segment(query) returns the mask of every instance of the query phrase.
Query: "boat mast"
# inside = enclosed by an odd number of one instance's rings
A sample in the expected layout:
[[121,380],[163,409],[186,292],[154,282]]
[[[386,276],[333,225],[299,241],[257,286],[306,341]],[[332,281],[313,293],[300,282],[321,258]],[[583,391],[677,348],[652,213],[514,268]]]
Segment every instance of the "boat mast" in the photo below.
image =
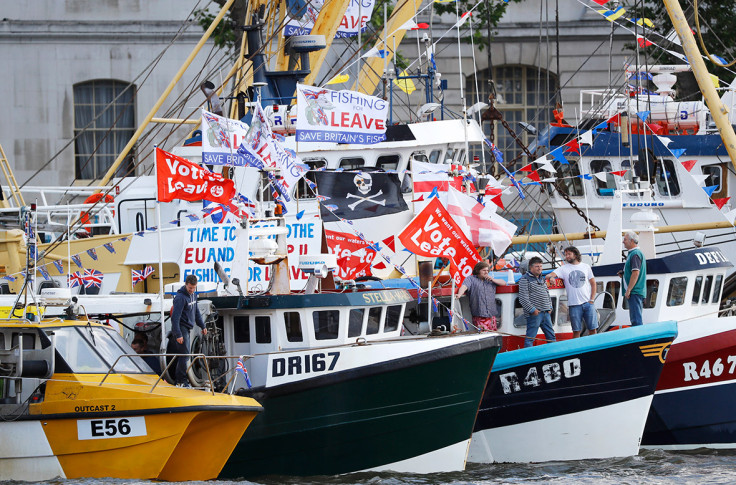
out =
[[728,154],[735,169],[736,167],[736,136],[727,116],[727,110],[721,101],[711,80],[706,66],[699,51],[694,38],[678,0],[663,0],[674,27],[681,40],[684,52],[692,67],[697,82],[707,105],[719,131]]

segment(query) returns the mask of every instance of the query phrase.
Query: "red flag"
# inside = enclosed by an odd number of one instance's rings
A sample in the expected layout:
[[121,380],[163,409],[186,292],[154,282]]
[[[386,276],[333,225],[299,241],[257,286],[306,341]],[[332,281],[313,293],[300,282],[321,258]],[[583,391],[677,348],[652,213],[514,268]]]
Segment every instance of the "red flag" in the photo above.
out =
[[713,203],[716,205],[719,210],[729,201],[731,197],[725,197],[727,198],[722,198],[712,199]]
[[639,45],[640,48],[644,48],[653,45],[653,42],[650,41],[644,37],[639,35],[637,35],[637,41]]
[[502,187],[493,187],[489,185],[487,185],[485,189],[485,195],[491,195],[496,196],[494,195],[499,195],[503,192],[504,188]]
[[502,201],[501,195],[497,195],[497,196],[492,198],[491,201],[495,204],[502,209],[506,209],[505,208]]
[[373,266],[374,269],[380,269],[378,270],[385,269],[386,269],[386,265],[384,262],[380,262]]
[[172,154],[156,147],[156,162],[158,195],[157,200],[167,202],[177,199],[192,201],[206,200],[228,205],[235,194],[234,182],[225,178],[181,157]]
[[350,280],[362,276],[367,276],[371,275],[370,266],[376,254],[375,249],[369,249],[366,241],[361,239],[355,234],[333,231],[325,229],[325,237],[331,252],[337,255],[338,271],[338,277],[342,280]]
[[567,152],[575,152],[580,153],[580,145],[577,138],[576,138],[564,144],[564,146],[569,147],[564,151]]
[[437,198],[433,198],[428,204],[407,226],[398,237],[406,249],[415,254],[431,257],[442,257],[449,258],[451,262],[451,274],[457,285],[461,284],[464,278],[470,275],[475,264],[481,260],[476,250]]
[[538,173],[537,171],[533,171],[527,175],[528,178],[536,182],[540,182],[540,178]]
[[392,235],[381,241],[386,245],[386,246],[394,252],[395,252],[395,240],[393,235]]
[[613,175],[618,176],[624,176],[628,170],[622,170],[620,171],[615,171],[609,172]]
[[689,160],[681,162],[684,168],[689,172],[691,171],[696,162],[696,160]]
[[429,24],[427,23],[417,23],[417,27],[410,29],[413,30],[423,29],[427,29],[429,28]]
[[523,172],[531,172],[535,170],[532,168],[532,164],[531,163],[519,169],[518,171]]
[[606,4],[609,0],[591,0],[595,3],[602,6]]

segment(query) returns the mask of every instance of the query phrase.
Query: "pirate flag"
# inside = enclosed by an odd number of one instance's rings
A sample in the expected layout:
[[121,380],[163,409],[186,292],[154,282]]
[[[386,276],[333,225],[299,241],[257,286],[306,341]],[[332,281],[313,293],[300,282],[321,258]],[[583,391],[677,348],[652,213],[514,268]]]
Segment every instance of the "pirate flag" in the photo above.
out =
[[401,212],[409,209],[401,193],[398,174],[394,173],[372,172],[339,172],[317,171],[313,172],[320,196],[329,196],[329,208],[322,203],[320,207],[323,222],[337,221],[341,218],[351,220],[374,217]]

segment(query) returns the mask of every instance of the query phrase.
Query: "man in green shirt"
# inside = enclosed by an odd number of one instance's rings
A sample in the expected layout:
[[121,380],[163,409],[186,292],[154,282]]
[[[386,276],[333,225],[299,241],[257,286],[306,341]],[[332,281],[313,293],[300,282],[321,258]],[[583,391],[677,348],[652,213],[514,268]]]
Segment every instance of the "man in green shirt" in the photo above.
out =
[[643,325],[642,317],[643,305],[643,301],[646,295],[646,261],[644,256],[638,245],[639,239],[637,234],[633,231],[629,231],[624,234],[623,241],[623,245],[628,250],[628,254],[623,271],[618,274],[623,277],[622,286],[622,293],[628,302],[631,326]]

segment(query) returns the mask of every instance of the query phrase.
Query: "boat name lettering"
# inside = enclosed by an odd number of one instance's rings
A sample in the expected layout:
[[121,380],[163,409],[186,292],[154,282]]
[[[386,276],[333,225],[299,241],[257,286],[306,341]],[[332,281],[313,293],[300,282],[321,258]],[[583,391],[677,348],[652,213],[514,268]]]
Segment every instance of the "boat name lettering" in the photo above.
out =
[[632,202],[630,203],[623,203],[622,206],[625,207],[664,207],[665,203],[663,202]]
[[504,394],[508,394],[521,391],[523,386],[527,388],[534,388],[538,387],[544,383],[551,384],[559,381],[563,378],[571,378],[581,376],[581,365],[579,358],[564,360],[562,363],[554,362],[542,365],[541,379],[540,374],[536,366],[531,366],[528,370],[522,382],[516,372],[510,372],[499,375]]
[[699,370],[696,362],[683,362],[684,376],[684,381],[687,382],[700,380],[700,378],[708,379],[712,377],[721,377],[728,364],[727,373],[733,375],[736,369],[736,356],[730,355],[726,358],[726,362],[725,366],[722,358],[717,358],[711,367],[709,360],[705,360]]
[[728,262],[728,260],[725,256],[721,251],[710,251],[706,252],[696,253],[695,255],[700,265],[713,264],[724,262]]
[[78,436],[79,440],[104,439],[143,436],[147,435],[145,417],[140,416],[138,417],[77,420]]
[[405,301],[405,292],[401,291],[393,291],[387,292],[377,292],[365,293],[362,295],[365,303],[379,303],[388,302]]
[[340,356],[340,352],[329,352],[327,353],[319,353],[303,355],[298,355],[281,358],[275,358],[272,362],[272,377],[280,377],[286,375],[293,375],[304,374],[327,371],[333,371]]
[[91,406],[75,406],[75,412],[100,412],[115,411],[117,406],[113,405],[97,405]]

